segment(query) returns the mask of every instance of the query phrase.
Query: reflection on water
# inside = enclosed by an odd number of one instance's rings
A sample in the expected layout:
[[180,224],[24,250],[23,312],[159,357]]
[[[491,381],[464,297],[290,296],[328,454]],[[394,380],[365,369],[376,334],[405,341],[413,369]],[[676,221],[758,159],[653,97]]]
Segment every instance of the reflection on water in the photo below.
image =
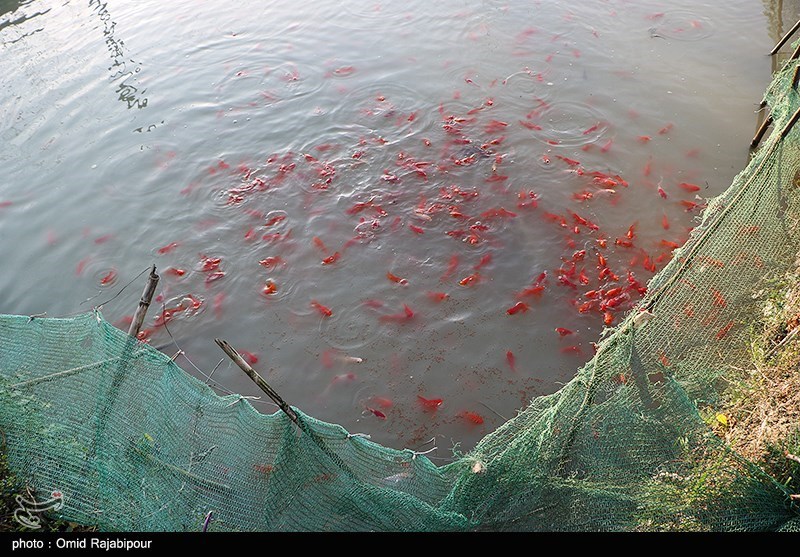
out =
[[50,11],[50,8],[40,12],[26,13],[17,13],[21,7],[30,5],[33,0],[23,2],[12,0],[0,0],[0,44],[13,44],[32,34],[41,31],[41,28],[32,29],[18,34],[12,32],[8,38],[4,34],[6,28],[11,28],[13,31],[18,26],[27,21],[32,19],[37,16],[43,15]]
[[123,40],[116,37],[116,31],[117,23],[113,20],[108,8],[108,3],[100,0],[89,0],[89,6],[102,23],[102,31],[107,48],[112,61],[109,70],[111,74],[109,80],[113,83],[118,81],[115,92],[119,95],[119,100],[126,103],[127,107],[141,109],[147,106],[148,100],[145,94],[147,90],[139,86],[135,76],[142,70],[142,64],[132,59],[128,53]]

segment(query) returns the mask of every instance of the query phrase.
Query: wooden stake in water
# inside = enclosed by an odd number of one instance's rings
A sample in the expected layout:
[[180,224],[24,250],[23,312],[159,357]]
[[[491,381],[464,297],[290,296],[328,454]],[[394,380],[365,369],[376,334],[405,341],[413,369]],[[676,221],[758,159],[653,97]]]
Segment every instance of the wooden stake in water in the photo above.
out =
[[773,122],[772,116],[768,116],[770,117],[765,118],[761,125],[757,131],[750,144],[750,149],[754,149],[757,147],[766,131]]
[[153,264],[148,280],[128,331],[128,336],[136,337],[139,333],[148,309],[154,294],[159,280],[159,276],[156,272],[156,266]]
[[292,421],[299,426],[297,415],[293,410],[278,394],[241,356],[231,345],[224,340],[218,338],[214,340],[220,348],[250,377],[263,392],[267,394]]
[[777,53],[780,49],[791,37],[800,27],[800,19],[794,25],[780,40],[776,45],[770,52],[769,55],[771,56]]

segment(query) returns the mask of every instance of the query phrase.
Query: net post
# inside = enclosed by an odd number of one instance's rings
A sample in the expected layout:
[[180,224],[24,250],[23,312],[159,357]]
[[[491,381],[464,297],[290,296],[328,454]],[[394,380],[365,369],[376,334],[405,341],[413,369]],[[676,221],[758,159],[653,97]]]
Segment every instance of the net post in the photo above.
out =
[[750,148],[751,150],[756,148],[769,127],[773,122],[772,116],[768,116],[768,117],[764,119],[750,143]]
[[779,41],[773,48],[769,54],[771,56],[777,53],[780,49],[791,37],[800,27],[800,19],[794,25]]
[[215,342],[233,361],[243,371],[255,382],[257,386],[273,400],[279,407],[296,425],[300,426],[297,415],[294,411],[262,377],[241,356],[227,341],[217,338],[216,337]]
[[159,276],[156,272],[156,266],[153,264],[148,280],[128,331],[128,335],[132,337],[137,337],[141,328],[148,309],[154,294],[159,280]]

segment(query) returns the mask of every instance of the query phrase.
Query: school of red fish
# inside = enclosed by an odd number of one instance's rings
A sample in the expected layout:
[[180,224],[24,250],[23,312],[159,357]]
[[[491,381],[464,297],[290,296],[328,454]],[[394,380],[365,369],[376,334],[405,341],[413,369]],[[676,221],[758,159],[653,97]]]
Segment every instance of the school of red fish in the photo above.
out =
[[[549,247],[560,254],[560,264],[537,272],[517,284],[491,285],[506,290],[506,302],[496,308],[498,318],[518,320],[521,327],[537,318],[537,306],[546,296],[566,299],[575,313],[595,316],[598,323],[611,327],[647,292],[646,281],[671,259],[672,251],[686,241],[695,217],[706,205],[699,193],[705,186],[663,173],[656,177],[658,145],[681,130],[668,120],[651,129],[632,131],[635,114],[625,123],[597,121],[576,132],[583,143],[575,148],[548,134],[547,115],[552,102],[532,95],[525,110],[512,120],[495,117],[507,80],[498,79],[478,85],[476,75],[466,74],[451,96],[462,99],[459,87],[480,87],[491,94],[467,109],[453,110],[448,102],[404,112],[396,107],[388,93],[365,100],[362,112],[379,130],[396,126],[412,129],[425,109],[435,113],[438,129],[413,143],[386,140],[379,131],[360,137],[356,143],[319,143],[302,152],[286,151],[273,153],[252,164],[215,160],[206,167],[204,177],[215,180],[226,211],[242,215],[240,242],[260,246],[249,271],[261,279],[259,303],[276,303],[298,252],[315,254],[322,270],[347,265],[351,253],[374,241],[389,243],[395,236],[417,242],[444,235],[452,239],[453,253],[431,252],[440,270],[439,289],[425,289],[426,308],[375,299],[363,299],[363,317],[390,331],[409,322],[436,319],[436,306],[448,303],[454,289],[487,289],[511,221],[535,222],[561,237],[560,243]],[[195,253],[192,267],[176,265],[176,253],[186,262],[185,239],[179,238],[152,249],[166,283],[156,301],[159,310],[138,337],[148,343],[177,317],[195,315],[203,305],[210,305],[215,318],[221,319],[229,292],[223,287],[230,278],[225,253]],[[298,247],[292,231],[303,229],[305,216],[277,209],[272,201],[283,189],[301,184],[310,208],[316,199],[338,192],[340,174],[354,170],[370,177],[360,182],[380,185],[357,193],[347,206],[333,210],[354,234],[341,240],[318,233]],[[448,408],[446,393],[419,392],[416,403],[425,416],[445,411],[468,427],[481,426],[487,417],[480,408]],[[629,222],[600,225],[598,216],[635,190],[635,196],[651,196],[653,212],[649,217],[630,217]],[[636,175],[621,176],[616,170],[615,144],[624,136],[654,151]],[[532,184],[542,166],[559,173],[569,192],[571,207],[561,210]],[[341,307],[321,291],[295,293],[320,320],[335,319]],[[515,160],[505,146],[510,130],[523,131],[539,146],[538,160]],[[580,339],[580,332],[559,325],[552,329],[562,352],[588,358],[589,338]],[[379,420],[391,420],[396,404],[386,392],[369,396],[356,411]],[[417,288],[413,267],[380,269],[380,277],[407,293]],[[527,364],[498,339],[495,350],[512,375]],[[332,368],[335,362],[355,365],[361,359],[328,349],[319,355],[322,368]],[[202,290],[169,298],[169,287],[193,277]],[[345,65],[326,71],[327,79],[342,79],[359,74],[356,66]],[[118,269],[108,268],[99,277],[99,286],[110,287],[118,281]],[[547,80],[546,71],[521,67],[520,72],[535,83]],[[480,186],[465,187],[454,182],[468,173],[482,177]],[[394,161],[391,167],[374,168],[369,162],[378,152]],[[354,371],[332,377],[328,388],[358,379]],[[268,356],[242,350],[243,357],[254,366]],[[189,199],[202,184],[202,177],[179,192]],[[302,79],[301,67],[284,76],[286,82]],[[90,256],[78,262],[74,273],[83,275]],[[521,42],[542,30],[525,29],[518,38]],[[670,223],[668,212],[674,221],[677,207],[685,219]],[[128,315],[116,324],[123,326],[132,319]],[[686,153],[687,158],[698,157],[697,149]],[[640,239],[653,237],[659,231],[658,241]],[[97,245],[109,238],[97,237]]]

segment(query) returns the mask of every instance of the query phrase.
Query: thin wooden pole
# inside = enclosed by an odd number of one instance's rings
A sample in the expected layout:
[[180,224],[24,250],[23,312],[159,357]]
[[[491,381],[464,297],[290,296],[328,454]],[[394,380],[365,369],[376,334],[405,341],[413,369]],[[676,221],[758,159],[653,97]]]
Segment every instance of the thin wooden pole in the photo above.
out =
[[792,82],[792,88],[796,90],[798,83],[798,78],[800,75],[800,65],[797,65],[794,72]]
[[160,277],[156,273],[156,266],[153,264],[148,280],[128,331],[128,336],[136,337],[139,333],[156,289]]
[[771,56],[777,53],[780,49],[791,37],[800,27],[800,19],[794,25],[780,40],[776,45],[770,52],[769,55]]
[[292,421],[299,426],[298,417],[294,411],[278,394],[241,356],[229,343],[216,337],[215,342],[237,365],[241,369],[252,379],[261,390],[267,394]]
[[762,124],[758,129],[750,144],[750,149],[755,149],[758,145],[769,127],[773,122],[772,115],[763,120]]
[[791,130],[794,125],[800,118],[800,107],[793,115],[787,123],[783,130],[781,132],[781,139],[785,138]]

